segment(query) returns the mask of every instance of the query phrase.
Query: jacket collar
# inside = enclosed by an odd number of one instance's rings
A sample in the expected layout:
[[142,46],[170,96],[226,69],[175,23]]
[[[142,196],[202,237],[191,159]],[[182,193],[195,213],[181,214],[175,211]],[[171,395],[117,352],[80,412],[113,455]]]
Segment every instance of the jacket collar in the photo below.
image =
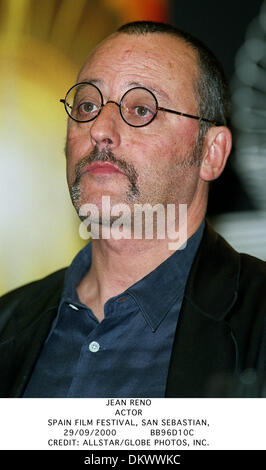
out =
[[240,256],[224,239],[217,234],[207,222],[201,243],[190,272],[174,340],[168,374],[165,397],[206,397],[217,396],[221,391],[217,385],[217,378],[222,377],[225,372],[235,374],[238,369],[239,346],[229,323],[226,318],[237,300],[239,286],[240,264]]
[[193,264],[190,274],[185,295],[186,300],[199,312],[216,320],[223,320],[236,302],[239,288],[240,266],[240,256],[220,235],[215,232],[207,220],[201,243]]

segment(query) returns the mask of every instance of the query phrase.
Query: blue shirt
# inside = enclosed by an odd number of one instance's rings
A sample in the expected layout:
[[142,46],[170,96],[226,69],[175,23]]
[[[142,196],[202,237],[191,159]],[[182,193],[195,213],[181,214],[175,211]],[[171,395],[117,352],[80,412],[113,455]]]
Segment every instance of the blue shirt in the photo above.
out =
[[100,323],[92,310],[80,302],[76,288],[90,267],[91,261],[91,244],[86,245],[77,255],[66,272],[64,287],[57,315],[25,391],[24,397],[91,397],[95,398],[112,397],[164,397],[172,346],[187,279],[193,260],[202,237],[204,226],[204,222],[188,241],[185,249],[178,250],[151,272],[119,295],[111,298],[104,304],[104,318]]

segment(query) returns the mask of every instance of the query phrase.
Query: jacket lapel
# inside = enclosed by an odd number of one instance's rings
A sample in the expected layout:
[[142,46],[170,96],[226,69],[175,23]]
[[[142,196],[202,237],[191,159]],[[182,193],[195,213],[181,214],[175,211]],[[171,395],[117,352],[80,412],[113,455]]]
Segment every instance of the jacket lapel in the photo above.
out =
[[1,396],[17,397],[21,396],[40,352],[42,346],[50,330],[53,321],[57,313],[62,290],[64,270],[60,270],[40,283],[42,288],[40,292],[35,289],[36,284],[28,287],[27,296],[19,304],[16,309],[15,315],[12,315],[7,330],[7,336],[0,346],[0,361],[3,365],[6,357],[11,365],[1,383]]
[[168,375],[166,391],[166,397],[203,397],[223,394],[221,387],[221,378],[226,375],[231,376],[237,368],[237,344],[226,317],[237,300],[240,267],[239,256],[206,222],[205,230],[202,241],[192,267],[188,281],[175,335]]
[[11,396],[18,397],[22,394],[25,386],[32,372],[35,362],[39,355],[41,348],[49,333],[53,319],[54,319],[57,313],[57,306],[41,313],[37,321],[32,324],[16,338],[15,347],[17,358],[23,358],[23,361],[18,369],[14,382],[11,389]]

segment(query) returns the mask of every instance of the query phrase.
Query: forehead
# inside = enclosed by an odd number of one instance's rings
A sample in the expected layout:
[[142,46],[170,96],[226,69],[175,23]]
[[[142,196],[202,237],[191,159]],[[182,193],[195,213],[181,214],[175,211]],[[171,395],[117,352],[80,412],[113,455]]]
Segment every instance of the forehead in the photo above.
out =
[[160,83],[161,87],[172,93],[176,87],[181,88],[184,93],[194,91],[195,87],[195,81],[198,76],[198,70],[196,54],[194,50],[181,39],[166,34],[150,33],[143,35],[130,35],[123,33],[116,33],[105,40],[91,53],[81,70],[78,77],[78,81],[87,80],[99,80],[109,85],[110,80],[115,87],[115,83],[127,82],[140,80],[152,83]]

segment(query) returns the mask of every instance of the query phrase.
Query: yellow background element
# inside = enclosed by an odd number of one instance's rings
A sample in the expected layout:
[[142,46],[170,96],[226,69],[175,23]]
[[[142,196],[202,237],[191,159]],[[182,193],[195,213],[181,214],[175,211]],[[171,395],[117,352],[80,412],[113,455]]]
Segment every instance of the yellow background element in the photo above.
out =
[[91,0],[0,0],[0,137],[1,141],[0,156],[0,295],[16,287],[46,275],[69,264],[77,252],[85,243],[78,234],[79,220],[71,204],[65,177],[65,159],[64,152],[66,125],[66,114],[59,100],[75,82],[78,70],[93,47],[101,40],[116,29],[122,22],[140,19],[165,19],[167,0],[151,0],[139,2],[128,2],[128,16],[126,1],[108,0],[97,1]]

